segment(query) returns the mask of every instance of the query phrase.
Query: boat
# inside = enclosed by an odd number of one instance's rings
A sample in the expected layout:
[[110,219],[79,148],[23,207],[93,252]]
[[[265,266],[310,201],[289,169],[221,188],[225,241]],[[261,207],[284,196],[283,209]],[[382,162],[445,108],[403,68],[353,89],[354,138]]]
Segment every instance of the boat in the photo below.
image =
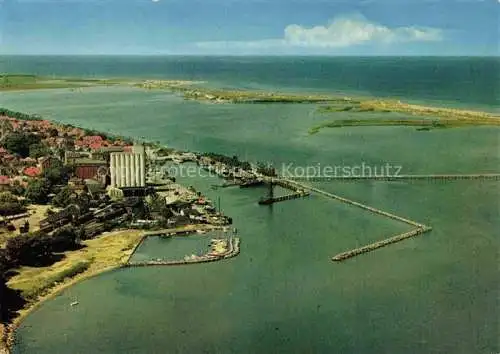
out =
[[73,301],[75,302],[70,303],[70,307],[71,305],[72,307],[77,305],[80,303],[77,301]]

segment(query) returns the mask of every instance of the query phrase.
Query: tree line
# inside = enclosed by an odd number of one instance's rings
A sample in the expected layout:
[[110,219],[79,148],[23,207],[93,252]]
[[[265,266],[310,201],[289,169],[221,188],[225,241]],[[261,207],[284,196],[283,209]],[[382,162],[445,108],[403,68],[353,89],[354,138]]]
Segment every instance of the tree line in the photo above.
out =
[[42,120],[42,119],[39,115],[35,115],[14,111],[0,107],[0,115],[6,116],[11,118],[15,118],[21,120]]
[[25,301],[19,292],[8,288],[7,283],[8,279],[14,274],[16,269],[23,266],[36,267],[46,267],[62,259],[62,253],[69,250],[75,250],[81,248],[79,230],[71,226],[55,230],[51,235],[41,232],[27,233],[9,239],[4,249],[0,249],[0,322],[7,323],[15,316],[15,312],[24,307]]

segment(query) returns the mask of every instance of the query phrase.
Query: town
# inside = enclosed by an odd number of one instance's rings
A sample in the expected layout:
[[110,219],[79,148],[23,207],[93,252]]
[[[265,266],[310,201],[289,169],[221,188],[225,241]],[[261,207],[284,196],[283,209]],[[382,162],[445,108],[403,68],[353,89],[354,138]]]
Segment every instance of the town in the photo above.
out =
[[[147,236],[169,233],[205,233],[209,230],[222,229],[226,234],[232,219],[221,212],[220,207],[192,187],[179,184],[166,165],[179,166],[184,163],[191,163],[198,169],[223,178],[226,182],[213,188],[239,185],[245,187],[263,184],[266,175],[273,176],[275,170],[262,164],[254,166],[237,158],[213,153],[202,154],[179,151],[148,142],[134,142],[130,139],[50,121],[37,116],[0,109],[0,264],[2,308],[2,321],[7,324],[16,317],[19,310],[36,303],[38,298],[50,292],[51,288],[83,273],[92,266],[92,261],[78,262],[40,284],[29,284],[13,289],[8,286],[23,268],[28,275],[31,267],[50,270],[70,252],[91,247],[91,241],[102,239],[102,244],[107,245],[110,237],[125,239],[124,244],[116,243],[115,248],[100,245],[99,251],[110,258],[109,265],[122,266],[138,265],[130,261],[134,251]],[[226,259],[239,254],[239,238],[213,239],[207,253],[202,255],[187,255],[182,259],[162,263],[166,264],[188,264]],[[155,259],[142,265],[160,264]]]

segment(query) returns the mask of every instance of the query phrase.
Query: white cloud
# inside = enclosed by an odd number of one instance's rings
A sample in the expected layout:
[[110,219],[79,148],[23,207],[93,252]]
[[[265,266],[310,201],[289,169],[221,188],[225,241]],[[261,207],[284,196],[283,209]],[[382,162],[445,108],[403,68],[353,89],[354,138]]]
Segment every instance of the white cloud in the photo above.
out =
[[204,42],[197,43],[198,48],[213,49],[247,49],[304,47],[309,48],[339,48],[348,47],[365,43],[373,43],[386,44],[408,42],[439,41],[443,39],[443,33],[441,29],[436,28],[411,26],[397,27],[390,27],[369,21],[365,18],[359,15],[352,16],[343,16],[334,18],[330,23],[325,26],[318,26],[310,27],[294,24],[289,25],[285,28],[283,38],[252,41],[226,41]]

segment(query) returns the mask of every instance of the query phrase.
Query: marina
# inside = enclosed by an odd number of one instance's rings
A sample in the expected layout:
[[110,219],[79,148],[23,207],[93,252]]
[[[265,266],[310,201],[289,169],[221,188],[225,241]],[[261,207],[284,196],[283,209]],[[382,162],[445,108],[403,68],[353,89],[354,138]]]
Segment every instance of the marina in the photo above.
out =
[[162,260],[160,259],[147,261],[135,262],[130,261],[126,263],[125,267],[163,266],[183,265],[213,262],[228,259],[237,256],[240,252],[240,238],[231,238],[229,239],[220,239],[212,240],[211,251],[206,254],[198,256],[194,255],[186,256],[181,260]]

